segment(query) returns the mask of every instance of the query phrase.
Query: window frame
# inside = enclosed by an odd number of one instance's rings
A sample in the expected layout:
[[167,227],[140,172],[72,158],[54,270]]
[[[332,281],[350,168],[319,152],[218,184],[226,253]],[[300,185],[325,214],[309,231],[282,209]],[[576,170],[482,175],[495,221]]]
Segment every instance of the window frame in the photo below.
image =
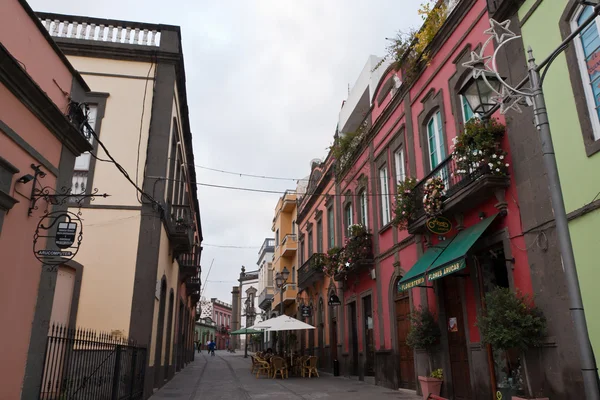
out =
[[[577,70],[580,76],[582,82],[586,107],[592,127],[592,139],[595,141],[600,141],[600,116],[597,110],[600,106],[595,104],[595,97],[591,85],[591,81],[585,61],[585,53],[583,48],[581,32],[574,41],[575,43],[575,51],[577,62]],[[569,24],[572,31],[579,28],[578,20],[588,6],[579,6],[571,18]],[[594,22],[599,39],[600,37],[600,17],[596,17]]]
[[394,151],[394,155],[395,179],[396,183],[402,182],[406,179],[407,175],[406,170],[406,158],[403,144]]
[[328,249],[335,247],[335,217],[333,205],[332,205],[327,208],[327,225],[328,233],[327,231],[328,238],[327,243],[328,241]]
[[[430,170],[434,169],[442,163],[446,159],[445,145],[445,141],[441,110],[438,109],[434,111],[428,120],[426,125],[428,157]],[[431,136],[430,128],[433,127],[434,152],[431,148]],[[438,159],[436,164],[434,166],[432,156],[435,153]]]
[[323,225],[322,220],[320,217],[316,222],[316,228],[317,232],[316,235],[317,240],[317,244],[316,249],[317,247],[317,253],[323,253]]
[[[381,214],[380,212],[382,227],[384,227],[391,223],[391,206],[389,188],[389,169],[387,164],[385,164],[378,169],[379,184],[380,192],[380,204]],[[384,176],[381,174],[384,173]]]
[[368,198],[367,188],[363,189],[359,192],[359,204],[360,218],[360,222],[365,228],[369,228],[368,207]]

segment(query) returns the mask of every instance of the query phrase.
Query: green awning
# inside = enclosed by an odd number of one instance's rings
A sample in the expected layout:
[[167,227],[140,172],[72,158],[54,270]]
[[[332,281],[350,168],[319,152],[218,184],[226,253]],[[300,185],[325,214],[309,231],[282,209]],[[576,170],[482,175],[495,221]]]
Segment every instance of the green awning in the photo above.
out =
[[416,263],[402,278],[398,284],[398,291],[404,291],[410,289],[416,286],[422,285],[425,281],[425,273],[429,266],[435,261],[445,248],[446,242],[442,242],[437,245],[428,249],[419,259]]
[[465,258],[467,253],[494,220],[498,214],[496,214],[460,232],[443,248],[432,248],[427,251],[401,280],[398,286],[398,291],[403,291],[422,284],[425,282],[425,274],[430,282],[466,268],[466,263]]

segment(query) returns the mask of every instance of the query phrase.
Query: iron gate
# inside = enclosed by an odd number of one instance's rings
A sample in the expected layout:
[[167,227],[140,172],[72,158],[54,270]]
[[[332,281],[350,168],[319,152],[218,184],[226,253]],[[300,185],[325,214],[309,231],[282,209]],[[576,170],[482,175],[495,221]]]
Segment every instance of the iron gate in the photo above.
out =
[[47,339],[43,372],[39,396],[39,400],[133,400],[142,398],[145,368],[146,364],[146,348],[139,347],[127,340],[110,335],[82,329],[69,329],[62,326],[53,325]]

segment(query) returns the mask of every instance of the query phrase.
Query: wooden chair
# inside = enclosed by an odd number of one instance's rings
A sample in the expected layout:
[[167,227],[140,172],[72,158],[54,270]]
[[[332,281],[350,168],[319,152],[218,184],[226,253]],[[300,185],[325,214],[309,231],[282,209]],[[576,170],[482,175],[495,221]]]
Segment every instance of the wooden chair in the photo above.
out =
[[250,356],[251,360],[251,374],[254,374],[257,367],[258,367],[257,360],[254,356]]
[[288,378],[289,374],[288,370],[284,359],[280,357],[273,357],[272,359],[273,375],[273,379],[275,379],[278,373],[279,373],[282,379]]
[[295,366],[296,374],[301,376],[304,377],[304,372],[307,360],[308,360],[310,356],[299,356],[297,360]]
[[308,373],[308,377],[311,378],[313,373],[318,377],[319,377],[318,371],[317,368],[317,364],[318,358],[315,356],[310,356],[305,366],[304,365],[304,370],[305,374]]
[[266,376],[270,376],[271,370],[271,366],[268,362],[263,359],[257,358],[256,361],[256,370],[255,368],[256,374],[256,378],[257,378],[262,374]]

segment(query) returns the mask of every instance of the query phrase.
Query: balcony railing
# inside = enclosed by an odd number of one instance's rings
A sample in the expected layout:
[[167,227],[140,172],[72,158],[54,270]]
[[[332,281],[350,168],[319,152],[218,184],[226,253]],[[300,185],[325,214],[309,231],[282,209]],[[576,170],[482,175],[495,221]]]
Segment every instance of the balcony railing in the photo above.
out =
[[452,213],[461,212],[474,208],[489,198],[497,189],[508,187],[510,179],[506,176],[491,175],[487,166],[474,169],[465,174],[456,174],[457,166],[453,157],[449,156],[428,175],[419,182],[411,192],[415,203],[415,212],[409,221],[408,228],[409,233],[416,233],[424,229],[427,218],[422,200],[426,182],[433,177],[439,177],[444,182],[445,188],[443,195],[443,211]]
[[359,235],[350,237],[346,245],[338,255],[338,259],[340,264],[344,265],[344,269],[335,273],[334,279],[341,282],[347,275],[359,273],[373,266],[374,264],[373,245],[372,234],[365,232]]
[[200,284],[201,286],[200,277],[198,276],[193,276],[186,279],[186,287],[188,291],[188,293],[192,293],[200,290]]
[[295,234],[288,234],[284,236],[284,237],[281,244],[281,255],[284,256],[292,256],[296,253],[298,245],[297,240],[297,235]]
[[315,282],[323,279],[324,275],[323,267],[320,264],[324,258],[324,254],[320,253],[314,253],[300,268],[298,271],[298,285],[300,289],[304,289],[310,286]]
[[155,25],[148,24],[134,23],[122,21],[114,21],[91,18],[72,16],[65,16],[52,14],[38,13],[41,22],[51,36],[59,38],[64,38],[119,43],[146,46],[159,47],[161,34]]
[[180,277],[182,281],[192,277],[197,277],[199,272],[200,266],[200,256],[199,252],[194,251],[192,252],[180,254],[177,258],[179,266],[180,272]]
[[190,207],[185,205],[167,205],[167,214],[165,218],[167,233],[174,247],[176,253],[190,251],[194,243],[194,227]]
[[266,309],[269,301],[273,299],[273,289],[271,288],[264,288],[262,292],[260,294],[258,298],[258,304],[259,308],[264,309]]

